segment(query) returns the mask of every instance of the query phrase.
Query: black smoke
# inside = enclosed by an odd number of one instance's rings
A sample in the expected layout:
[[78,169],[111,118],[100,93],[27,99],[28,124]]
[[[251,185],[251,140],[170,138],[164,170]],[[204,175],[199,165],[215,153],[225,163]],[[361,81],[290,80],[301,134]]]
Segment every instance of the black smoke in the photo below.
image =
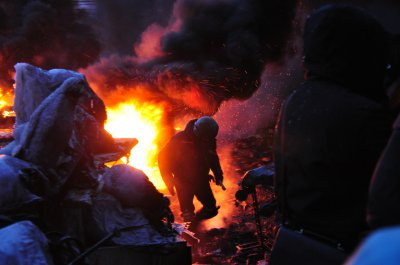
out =
[[[282,59],[285,53],[290,36],[297,0],[178,0],[174,6],[173,15],[170,19],[170,25],[166,27],[166,32],[160,39],[160,48],[164,55],[146,63],[138,63],[135,57],[116,59],[115,57],[90,68],[86,72],[90,80],[93,75],[102,75],[102,88],[109,90],[120,86],[135,87],[135,81],[144,82],[151,90],[172,102],[178,106],[183,105],[190,109],[208,114],[214,114],[222,102],[231,98],[247,99],[259,88],[262,71],[267,63],[276,62]],[[181,25],[176,29],[172,29],[175,24]]]
[[75,70],[82,67],[85,67],[97,60],[100,52],[100,44],[92,27],[84,22],[86,14],[82,11],[78,11],[75,7],[75,1],[69,0],[14,0],[12,1],[4,0],[0,2],[0,86],[4,88],[9,88],[14,64],[18,62],[27,62],[45,68],[66,68]]
[[162,49],[167,55],[163,61],[168,63],[174,72],[190,76],[198,81],[207,80],[208,84],[202,86],[212,94],[218,105],[224,100],[231,98],[247,99],[259,87],[260,77],[266,63],[274,62],[282,58],[285,50],[292,25],[292,21],[295,11],[296,1],[287,0],[281,1],[212,1],[184,0],[178,2],[177,15],[183,22],[180,31],[167,34],[162,40]]
[[93,0],[94,15],[92,21],[95,28],[99,35],[103,50],[104,55],[114,54],[125,55],[132,55],[133,51],[133,44],[139,40],[141,34],[150,24],[155,23],[164,26],[168,24],[171,14],[174,0]]

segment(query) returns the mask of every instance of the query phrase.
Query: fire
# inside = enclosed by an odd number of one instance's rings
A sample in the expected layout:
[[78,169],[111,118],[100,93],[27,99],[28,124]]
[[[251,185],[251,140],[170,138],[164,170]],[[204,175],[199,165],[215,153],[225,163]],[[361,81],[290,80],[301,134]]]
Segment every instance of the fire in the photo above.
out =
[[0,109],[2,109],[7,106],[11,106],[12,104],[13,98],[13,94],[10,92],[5,91],[4,89],[0,88]]
[[163,116],[163,107],[150,104],[139,104],[133,101],[128,101],[117,105],[114,107],[108,107],[107,112],[108,118],[104,128],[115,138],[136,138],[139,142],[131,151],[129,159],[129,164],[134,167],[142,170],[149,178],[158,189],[167,189],[160,175],[157,164],[157,155],[159,151],[157,141],[160,136],[160,131],[162,127],[161,121]]
[[12,106],[14,94],[10,91],[5,91],[4,89],[0,88],[0,114],[3,118],[15,116],[15,112],[10,109],[10,106]]

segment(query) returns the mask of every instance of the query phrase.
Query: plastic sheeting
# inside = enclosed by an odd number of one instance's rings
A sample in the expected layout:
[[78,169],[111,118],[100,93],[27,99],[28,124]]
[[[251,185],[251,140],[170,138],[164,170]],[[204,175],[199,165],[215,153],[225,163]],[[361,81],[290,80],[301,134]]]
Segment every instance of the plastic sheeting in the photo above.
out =
[[171,243],[176,242],[177,238],[176,235],[163,236],[157,231],[153,227],[143,213],[140,208],[125,208],[112,196],[105,193],[102,193],[93,198],[92,214],[92,218],[97,231],[97,240],[111,233],[116,229],[120,229],[128,227],[132,227],[136,226],[137,228],[130,231],[121,233],[121,236],[112,238],[112,242],[119,245],[130,245],[134,246],[155,245]]
[[157,226],[161,224],[162,219],[166,218],[168,221],[173,222],[173,215],[169,207],[170,202],[163,194],[159,192],[145,174],[140,170],[127,165],[120,164],[105,170],[104,176],[104,184],[103,191],[104,191],[112,195],[125,207],[139,207],[143,212],[145,216],[152,224]]
[[0,155],[0,214],[11,210],[15,211],[32,203],[36,202],[41,201],[41,198],[33,194],[28,190],[24,184],[20,174],[21,170],[28,168],[32,168],[34,166],[29,163],[13,157],[4,155]]
[[16,113],[16,120],[17,126],[28,121],[30,117],[37,107],[41,104],[44,99],[48,96],[66,80],[71,77],[74,77],[78,79],[84,80],[84,76],[81,74],[73,71],[61,69],[54,69],[46,71],[26,63],[19,63],[15,65],[16,77],[16,84],[14,105],[14,109]]
[[23,131],[20,138],[16,137],[17,145],[13,150],[11,154],[46,168],[56,168],[60,156],[67,147],[73,129],[74,115],[74,111],[81,92],[84,88],[85,84],[82,80],[75,78],[68,79],[39,105],[33,113]]
[[[34,206],[32,211],[46,223],[46,228],[54,229],[65,235],[75,236],[83,242],[94,242],[110,234],[116,229],[135,227],[135,229],[122,233],[120,237],[113,238],[114,244],[127,245],[157,245],[175,242],[176,236],[169,229],[170,222],[164,225],[163,218],[170,220],[172,213],[169,208],[169,201],[154,186],[143,172],[126,165],[118,165],[110,169],[105,169],[103,164],[96,164],[95,155],[112,152],[124,154],[127,150],[115,144],[114,140],[104,129],[106,114],[104,103],[94,92],[81,74],[61,69],[46,71],[28,64],[17,64],[15,108],[18,122],[14,131],[14,141],[0,151],[0,165],[0,213],[9,218],[7,209],[16,210],[18,214],[28,214],[28,208],[16,208],[44,199],[40,213]],[[18,230],[3,235],[0,243],[11,241],[32,247],[21,255],[22,263],[17,263],[20,259],[11,260],[12,253],[19,253],[14,249],[4,254],[4,263],[0,259],[0,264],[48,264],[40,259],[40,250],[45,244],[44,236],[29,226],[25,230]],[[100,191],[99,180],[102,173],[106,182],[105,189],[108,193],[95,194]],[[28,262],[24,254],[32,256]],[[86,235],[86,230],[94,230],[89,232],[92,236]],[[85,220],[88,214],[90,220]]]
[[97,174],[93,165],[94,161],[91,156],[100,145],[113,146],[114,142],[109,134],[105,132],[103,125],[106,115],[105,105],[89,86],[84,76],[76,72],[60,69],[46,71],[25,63],[20,63],[15,66],[17,83],[14,108],[17,116],[17,121],[14,133],[14,141],[0,150],[0,154],[10,155],[32,163],[38,166],[44,171],[51,174],[52,184],[52,193],[57,193],[71,177],[88,176],[87,179],[70,182],[73,186],[77,183],[83,183],[88,187],[92,187]]
[[0,230],[0,264],[9,265],[49,265],[53,264],[48,251],[48,241],[42,232],[32,223],[28,221],[22,221],[24,222],[19,222],[6,227]]
[[[103,175],[104,179],[104,191],[111,194],[121,202],[125,206],[136,207],[149,205],[154,206],[156,204],[161,203],[163,196],[155,187],[141,170],[134,168],[128,165],[120,164],[106,170]],[[153,203],[150,202],[152,199]]]

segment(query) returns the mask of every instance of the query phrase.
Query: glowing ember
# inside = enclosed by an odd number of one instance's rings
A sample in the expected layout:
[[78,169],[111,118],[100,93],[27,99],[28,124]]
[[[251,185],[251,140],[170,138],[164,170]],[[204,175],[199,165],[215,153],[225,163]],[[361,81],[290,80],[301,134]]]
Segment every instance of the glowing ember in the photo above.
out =
[[15,117],[15,112],[13,111],[4,110],[2,113],[3,118],[11,117]]
[[141,170],[146,173],[155,186],[159,189],[166,189],[165,185],[160,175],[157,164],[158,147],[157,143],[157,139],[160,135],[161,121],[163,114],[163,109],[158,106],[146,104],[138,104],[132,101],[133,102],[128,102],[122,103],[112,108],[107,108],[108,119],[105,125],[105,129],[115,138],[137,138],[139,142],[131,151],[131,154],[129,160],[129,164]]

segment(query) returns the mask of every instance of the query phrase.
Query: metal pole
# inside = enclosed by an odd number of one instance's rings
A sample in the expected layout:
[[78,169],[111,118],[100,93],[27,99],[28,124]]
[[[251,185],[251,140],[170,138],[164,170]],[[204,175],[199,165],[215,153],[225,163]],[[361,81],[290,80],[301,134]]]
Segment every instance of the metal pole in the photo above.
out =
[[259,205],[255,189],[251,194],[252,194],[253,205],[254,215],[258,231],[258,237],[260,241],[262,251],[265,252],[266,250],[264,243],[264,239],[263,234],[261,220],[259,213]]

